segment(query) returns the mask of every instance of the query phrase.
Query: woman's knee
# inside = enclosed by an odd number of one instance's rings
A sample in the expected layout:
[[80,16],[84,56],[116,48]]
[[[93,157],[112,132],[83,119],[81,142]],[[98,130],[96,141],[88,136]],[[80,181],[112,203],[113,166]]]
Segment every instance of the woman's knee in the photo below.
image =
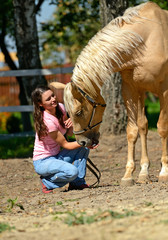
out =
[[66,170],[66,174],[68,179],[69,177],[69,181],[72,181],[77,178],[77,177],[79,173],[78,169],[73,165],[71,165],[71,167]]

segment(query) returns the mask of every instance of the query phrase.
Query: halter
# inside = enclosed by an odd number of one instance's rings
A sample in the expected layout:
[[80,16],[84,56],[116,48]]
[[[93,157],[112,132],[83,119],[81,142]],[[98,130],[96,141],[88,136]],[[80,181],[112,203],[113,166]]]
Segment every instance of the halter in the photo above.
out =
[[74,131],[72,132],[76,135],[79,135],[85,132],[94,128],[103,122],[101,121],[91,126],[91,123],[95,114],[96,108],[97,106],[106,107],[106,104],[97,103],[90,97],[81,89],[78,86],[77,88],[79,91],[84,97],[86,99],[90,102],[93,107],[93,108],[90,120],[88,125],[87,128],[82,129],[84,130],[78,131]]

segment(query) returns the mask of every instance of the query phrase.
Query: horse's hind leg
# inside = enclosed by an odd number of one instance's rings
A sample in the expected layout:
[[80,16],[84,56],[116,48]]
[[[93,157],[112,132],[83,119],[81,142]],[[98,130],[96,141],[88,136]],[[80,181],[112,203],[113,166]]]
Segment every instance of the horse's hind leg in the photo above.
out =
[[168,133],[168,92],[165,92],[164,95],[164,97],[159,97],[160,99],[160,114],[159,119],[157,124],[158,132],[161,138],[162,144],[162,152],[161,163],[162,165],[161,170],[159,176],[159,181],[166,182],[168,181],[168,152],[167,147],[168,147],[167,143]]
[[134,160],[135,156],[135,146],[139,132],[141,140],[141,146],[142,150],[141,159],[141,170],[140,172],[138,181],[140,182],[144,182],[148,181],[148,176],[149,160],[147,154],[147,141],[148,123],[145,114],[144,97],[144,93],[139,93],[136,89],[131,86],[127,84],[123,83],[123,96],[127,110],[128,118],[127,130],[128,152],[128,156],[125,175],[122,179],[121,183],[125,185],[129,185],[134,182],[133,181],[133,173],[135,169],[135,165]]

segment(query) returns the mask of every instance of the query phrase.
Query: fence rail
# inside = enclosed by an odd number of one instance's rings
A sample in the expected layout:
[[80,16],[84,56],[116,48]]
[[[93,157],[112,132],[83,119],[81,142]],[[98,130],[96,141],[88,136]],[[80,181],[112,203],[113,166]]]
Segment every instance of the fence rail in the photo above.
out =
[[50,75],[61,74],[72,73],[73,67],[62,67],[64,68],[59,67],[58,68],[52,69],[32,69],[18,70],[4,71],[0,71],[0,77],[16,77],[23,76],[21,77],[26,76],[39,76],[43,75],[45,76]]
[[[0,78],[7,77],[23,77],[40,76],[47,76],[52,75],[63,74],[72,73],[73,69],[73,67],[62,67],[64,68],[59,67],[58,68],[50,69],[30,69],[18,70],[4,71],[0,71]],[[0,106],[0,112],[32,112],[33,110],[33,106],[31,105],[21,105],[19,106]]]
[[[42,76],[46,76],[47,81],[49,82],[52,80],[66,83],[70,81],[70,76],[66,75],[73,72],[73,67],[70,66],[66,67],[60,67],[52,69],[30,69],[18,70],[4,71],[0,71],[0,91],[1,89],[0,98],[2,99],[2,103],[0,107],[0,113],[21,112],[33,112],[33,105],[20,105],[14,106],[16,103],[17,105],[16,100],[19,93],[19,87],[17,81],[14,79],[17,77],[21,77]],[[3,139],[11,137],[20,136],[34,136],[34,132],[20,132],[22,133],[4,134],[0,134],[0,139]],[[3,102],[5,104],[4,105],[8,103],[4,100],[4,95],[7,101],[9,98],[11,103],[12,102],[13,102],[13,106],[3,106]],[[10,91],[9,89],[7,94],[4,88],[7,86],[8,83],[10,87]],[[13,100],[12,100],[11,96],[15,96]],[[28,77],[27,82],[29,79]]]
[[33,105],[22,105],[18,106],[10,106],[0,107],[0,112],[33,112]]

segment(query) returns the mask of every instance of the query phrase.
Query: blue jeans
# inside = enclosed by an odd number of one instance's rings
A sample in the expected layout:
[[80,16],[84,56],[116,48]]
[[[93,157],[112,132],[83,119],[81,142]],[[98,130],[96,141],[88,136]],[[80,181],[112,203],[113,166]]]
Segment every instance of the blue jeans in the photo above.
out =
[[55,156],[51,156],[43,159],[33,161],[34,166],[36,173],[37,173],[42,176],[42,180],[44,184],[48,189],[52,189],[60,187],[62,187],[68,183],[71,182],[76,186],[80,186],[81,184],[85,184],[86,166],[87,160],[89,153],[89,149],[87,148],[82,147],[73,150],[69,150],[63,149],[60,153]]

